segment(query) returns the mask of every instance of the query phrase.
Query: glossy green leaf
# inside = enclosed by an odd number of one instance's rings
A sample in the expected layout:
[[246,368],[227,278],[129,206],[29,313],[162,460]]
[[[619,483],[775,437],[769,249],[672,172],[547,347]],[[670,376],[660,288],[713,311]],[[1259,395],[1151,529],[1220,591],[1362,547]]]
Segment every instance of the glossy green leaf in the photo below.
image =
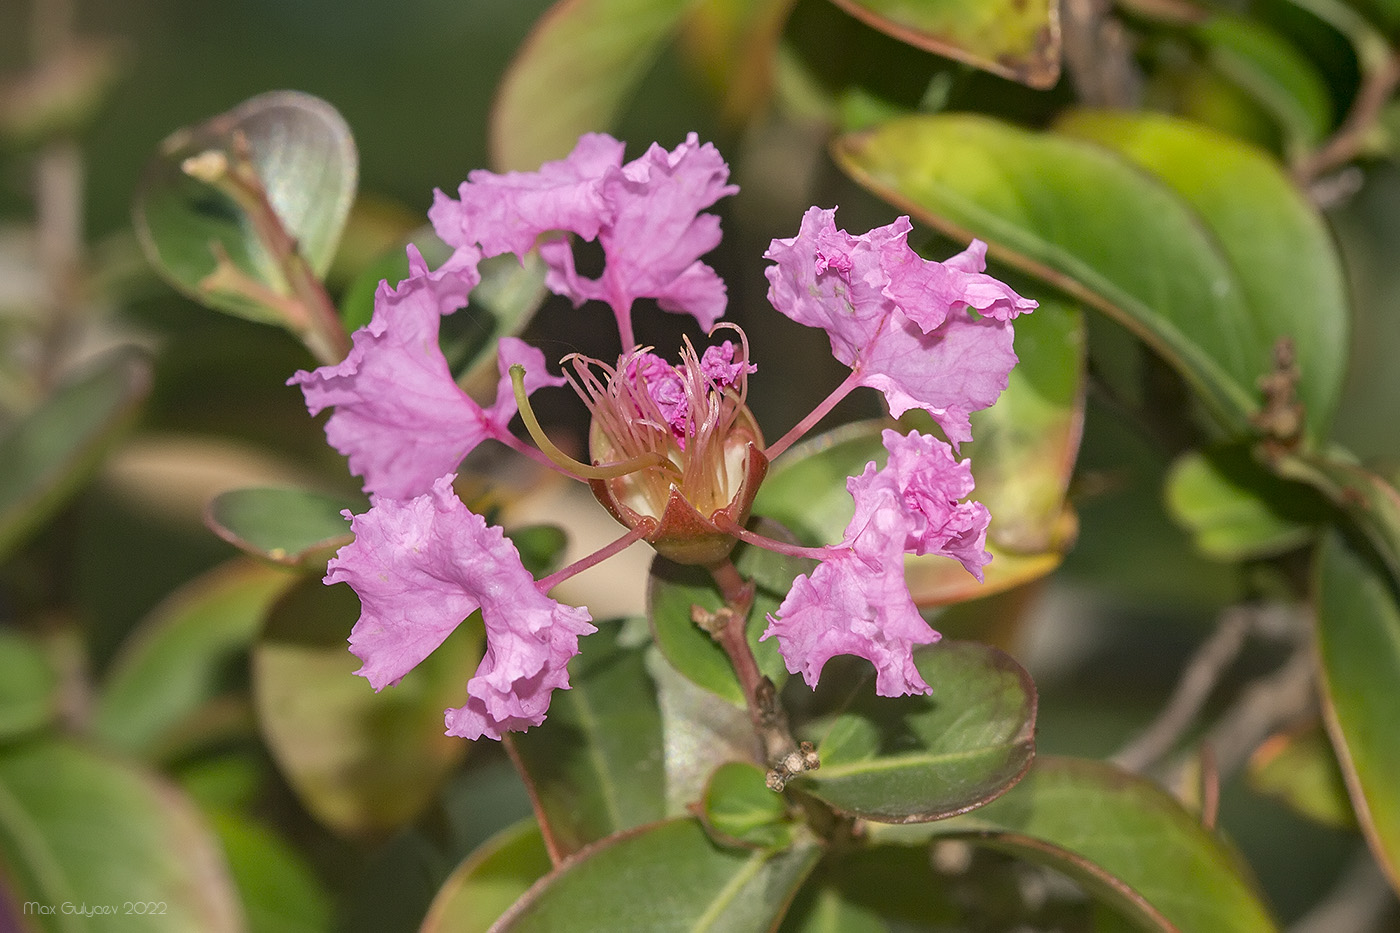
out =
[[246,916],[248,933],[317,933],[332,930],[332,903],[326,890],[299,852],[278,835],[241,815],[219,812],[212,815],[213,826],[219,837]]
[[461,863],[439,890],[420,929],[420,933],[483,933],[540,878],[549,872],[553,866],[538,825],[532,821],[524,821],[501,831]]
[[1333,114],[1327,86],[1317,68],[1294,46],[1273,30],[1255,20],[1219,13],[1192,28],[1193,35],[1203,44],[1210,64],[1254,99],[1275,119],[1295,148],[1314,146],[1326,137],[1332,126]]
[[1052,87],[1059,78],[1061,42],[1058,5],[1052,0],[836,0],[839,6],[870,25],[905,42],[1043,90]]
[[150,363],[145,353],[129,346],[105,355],[88,370],[59,386],[48,399],[0,437],[0,561],[9,555],[58,510],[89,478],[123,431],[131,424],[151,385]]
[[262,564],[236,561],[212,570],[173,593],[148,616],[126,642],[111,667],[94,709],[92,728],[106,742],[126,752],[164,758],[183,745],[200,741],[201,718],[218,698],[246,686],[247,653],[271,605],[297,578],[292,572]]
[[1030,676],[1012,659],[995,648],[976,643],[948,641],[915,649],[914,662],[933,692],[927,696],[879,697],[874,692],[873,669],[862,679],[843,711],[815,737],[822,767],[799,778],[801,788],[843,812],[872,821],[898,823],[937,820],[983,805],[1007,791],[1024,775],[1034,755],[1036,692]]
[[[1108,147],[1169,186],[1199,217],[1232,272],[1232,287],[1239,291],[1245,320],[1227,323],[1224,335],[1242,344],[1221,358],[1232,360],[1231,372],[1241,379],[1268,374],[1278,339],[1291,339],[1298,371],[1297,398],[1305,408],[1304,436],[1316,444],[1326,439],[1341,391],[1350,327],[1350,311],[1342,268],[1331,234],[1319,213],[1272,159],[1252,147],[1192,123],[1160,115],[1075,111],[1057,123],[1057,131]],[[1191,321],[1192,334],[1203,332],[1203,321]]]
[[919,827],[871,827],[877,839],[919,841],[942,836],[956,836],[1059,869],[1145,929],[1191,933],[1262,933],[1278,929],[1257,893],[1247,868],[1235,852],[1155,783],[1097,761],[1041,757],[1013,792],[972,813]]
[[352,539],[348,522],[342,511],[363,512],[368,506],[362,501],[296,488],[250,488],[229,491],[216,496],[206,508],[206,524],[220,537],[246,553],[285,566],[324,572],[325,563],[334,552]]
[[165,139],[149,164],[133,206],[133,220],[149,261],[167,281],[196,300],[224,311],[257,320],[281,323],[282,316],[243,294],[205,288],[202,283],[216,268],[217,257],[212,244],[217,244],[238,269],[279,295],[292,294],[281,268],[264,247],[243,209],[225,192],[186,173],[185,161],[209,151],[233,153],[237,136],[246,138],[250,160],[267,194],[268,202],[312,270],[319,276],[328,269],[353,202],[357,186],[358,158],[351,134],[341,115],[327,102],[297,91],[276,91],[253,97],[231,110],[194,127],[181,129]]
[[684,814],[701,796],[717,761],[750,759],[756,754],[756,738],[746,710],[699,686],[679,673],[653,645],[646,655],[647,669],[655,686],[662,716],[666,774],[666,812],[668,816]]
[[583,132],[610,130],[630,94],[636,89],[695,0],[561,0],[539,20],[517,54],[499,86],[491,118],[490,137],[493,166],[499,170],[536,170],[542,162],[566,157]]
[[569,662],[570,690],[554,692],[544,724],[506,737],[529,788],[550,851],[556,861],[611,834],[665,817],[665,776],[661,716],[641,647],[626,647],[619,641],[623,622],[607,622],[580,643],[580,653]]
[[768,788],[765,770],[750,762],[730,761],[722,764],[713,772],[700,801],[697,814],[712,837],[722,845],[767,849],[785,847],[793,841],[795,827],[787,811],[787,803],[784,797]]
[[[922,848],[902,846],[864,846],[828,856],[800,892],[790,912],[779,929],[781,933],[891,933],[891,929],[916,931],[968,929],[969,915],[961,906],[946,881],[932,872],[929,853]],[[985,916],[975,918],[979,923],[990,920]]]
[[319,580],[304,579],[275,603],[253,652],[254,697],[264,738],[282,772],[308,809],[323,822],[339,832],[371,834],[393,829],[414,818],[433,796],[449,770],[462,758],[470,743],[444,734],[443,710],[461,705],[479,654],[479,626],[464,624],[399,683],[376,694],[363,679],[352,675],[360,666],[345,642],[361,608],[349,586],[324,587]]
[[[23,918],[39,931],[131,931],[137,933],[243,930],[241,911],[219,847],[197,810],[176,787],[119,759],[57,740],[22,744],[0,754],[0,871],[14,905],[36,902],[38,911]],[[81,912],[84,905],[93,911],[90,917]]]
[[1003,258],[1089,302],[1122,322],[1179,370],[1228,432],[1241,437],[1255,432],[1251,422],[1264,403],[1256,382],[1274,369],[1275,343],[1291,337],[1298,353],[1298,397],[1307,410],[1306,433],[1314,442],[1324,437],[1338,397],[1347,334],[1347,307],[1335,251],[1321,220],[1268,157],[1242,144],[1196,126],[1159,116],[1082,113],[1062,121],[1063,134],[1034,133],[974,115],[922,116],[893,121],[871,132],[846,136],[836,143],[836,158],[858,181],[958,238],[981,237]]
[[1400,613],[1395,582],[1364,545],[1350,540],[1334,530],[1324,538],[1317,564],[1317,636],[1325,720],[1350,792],[1352,804],[1371,848],[1396,889],[1400,889],[1400,783],[1400,745],[1395,739],[1400,710]]
[[1186,453],[1174,463],[1168,475],[1165,492],[1167,506],[1174,520],[1190,531],[1200,552],[1210,557],[1230,562],[1275,555],[1305,544],[1325,516],[1325,505],[1313,490],[1300,483],[1281,479],[1254,460],[1247,447],[1238,445]]
[[41,728],[51,722],[58,711],[58,674],[41,645],[26,634],[6,628],[0,630],[0,741],[6,741]]
[[1247,776],[1250,787],[1255,791],[1276,798],[1296,812],[1325,825],[1341,828],[1356,828],[1357,822],[1348,795],[1345,779],[1327,735],[1319,721],[1309,726],[1273,736],[1257,749],[1250,758]]
[[971,415],[973,442],[963,445],[959,455],[971,459],[977,485],[973,497],[987,506],[993,517],[987,537],[1005,551],[1031,555],[1065,548],[1070,543],[1058,537],[1063,526],[1066,496],[1083,432],[1086,337],[1082,312],[1078,306],[1051,298],[1042,298],[1038,310],[1015,321],[1015,348],[1018,358],[1005,390],[994,405]]
[[577,853],[536,884],[491,930],[495,933],[523,933],[565,930],[617,933],[723,933],[766,930],[775,927],[797,889],[817,861],[822,848],[806,841],[777,853],[717,847],[693,818],[654,824],[614,836]]
[[[658,647],[673,666],[693,682],[742,707],[745,697],[723,649],[691,620],[693,605],[714,613],[725,605],[712,579],[703,568],[678,565],[657,556],[653,562],[647,592],[648,615]],[[766,614],[775,612],[798,574],[810,572],[814,561],[790,557],[740,543],[731,557],[743,577],[754,581],[758,587],[745,631],[761,671],[780,688],[787,679],[787,671],[775,639],[759,640],[766,627]],[[757,532],[782,540],[791,538],[784,528],[762,520],[753,527]]]

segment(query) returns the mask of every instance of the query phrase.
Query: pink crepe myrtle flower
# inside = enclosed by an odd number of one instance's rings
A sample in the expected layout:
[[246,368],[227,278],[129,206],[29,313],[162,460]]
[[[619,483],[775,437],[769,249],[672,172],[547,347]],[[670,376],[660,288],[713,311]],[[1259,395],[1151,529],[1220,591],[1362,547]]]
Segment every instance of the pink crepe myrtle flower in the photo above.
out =
[[699,257],[716,247],[721,239],[718,217],[699,212],[739,189],[727,183],[728,167],[715,148],[692,134],[671,152],[654,143],[642,157],[623,165],[623,144],[605,134],[585,134],[566,159],[544,164],[538,171],[497,174],[482,170],[470,172],[455,201],[438,190],[429,215],[439,236],[453,248],[480,249],[488,256],[509,252],[523,258],[541,235],[562,230],[600,243],[606,261],[599,279],[582,278],[576,271],[572,249],[566,239],[550,238],[539,244],[548,269],[547,285],[556,293],[569,297],[577,307],[589,300],[602,300],[614,310],[625,347],[632,346],[631,306],[637,298],[654,298],[664,310],[692,315],[708,331],[723,314],[727,302],[724,282]]
[[[1014,363],[1010,319],[1036,305],[985,274],[981,243],[942,264],[924,260],[907,247],[908,218],[856,237],[834,228],[834,211],[809,210],[796,238],[772,241],[769,298],[781,313],[829,333],[833,352],[853,373],[817,409],[776,442],[767,445],[746,403],[751,364],[747,337],[733,324],[734,338],[697,351],[687,339],[676,364],[633,341],[630,312],[636,298],[653,297],[667,310],[689,313],[713,333],[724,306],[724,285],[700,257],[720,241],[718,219],[701,211],[735,190],[719,153],[692,135],[673,151],[654,145],[640,158],[624,164],[622,143],[591,133],[566,158],[529,173],[472,172],[455,200],[438,193],[429,217],[455,255],[435,272],[411,251],[410,276],[394,289],[381,285],[370,324],[356,332],[346,361],[294,376],[313,414],[333,407],[326,434],[373,496],[370,511],[351,518],[354,538],[329,565],[327,583],[347,582],[359,594],[363,609],[349,640],[375,690],[399,681],[472,612],[481,610],[489,644],[462,707],[446,711],[449,734],[493,738],[541,723],[554,690],[568,688],[567,664],[593,626],[587,610],[560,604],[546,595],[554,585],[642,539],[672,561],[720,568],[738,541],[819,560],[767,621],[789,668],[813,685],[833,654],[861,655],[876,665],[878,693],[895,695],[929,690],[913,665],[912,648],[939,638],[919,615],[903,579],[904,554],[944,554],[982,579],[988,514],[973,501],[970,466],[932,435],[884,433],[887,462],[848,480],[856,511],[841,543],[807,548],[768,539],[744,527],[767,466],[857,385],[880,389],[895,415],[915,406],[930,412],[954,444],[969,437],[968,413],[993,402]],[[546,257],[549,286],[576,303],[599,300],[611,308],[623,343],[616,364],[571,354],[552,377],[539,350],[507,337],[498,346],[500,378],[494,403],[483,407],[457,387],[437,343],[440,319],[466,303],[481,257],[536,249]],[[626,530],[615,542],[542,580],[533,579],[503,531],[469,510],[451,490],[461,458],[485,440],[494,440],[589,484],[597,499]],[[572,460],[545,437],[528,403],[531,391],[568,382],[590,411],[589,463]],[[600,242],[605,265],[597,279],[580,278],[562,231]],[[532,445],[509,429],[518,411]]]
[[768,267],[769,300],[779,312],[802,324],[827,331],[835,358],[853,369],[852,381],[882,391],[894,418],[915,407],[928,411],[954,445],[971,439],[968,413],[991,405],[1006,386],[1008,374],[1015,363],[1010,319],[1037,306],[984,272],[985,245],[978,241],[944,264],[922,259],[906,244],[911,225],[907,216],[857,237],[835,228],[834,210],[807,210],[796,238],[774,240],[764,256],[777,264]]
[[447,733],[472,739],[484,736],[499,740],[502,730],[519,730],[543,722],[553,689],[568,688],[567,662],[578,652],[578,637],[596,631],[586,610],[563,605],[545,596],[500,528],[491,526],[464,505],[452,490],[453,473],[439,478],[428,493],[409,500],[380,500],[368,513],[352,517],[353,542],[340,550],[329,565],[326,583],[348,582],[361,598],[362,614],[350,637],[351,651],[365,663],[358,672],[377,690],[400,679],[442,643],[463,620],[480,608],[487,633],[487,654],[467,685],[468,701],[462,708],[446,710]]
[[981,503],[959,501],[974,488],[969,460],[955,461],[950,446],[937,438],[912,431],[906,437],[888,429],[881,436],[889,457],[884,469],[868,462],[863,473],[846,481],[856,507],[842,543],[808,576],[799,576],[761,638],[776,637],[790,673],[801,673],[809,686],[815,686],[824,664],[835,654],[850,654],[870,659],[877,671],[877,694],[884,696],[931,692],[911,661],[913,646],[935,642],[940,637],[921,619],[904,582],[903,554],[940,554],[960,561],[980,582],[983,566],[990,558],[984,547],[990,515]]

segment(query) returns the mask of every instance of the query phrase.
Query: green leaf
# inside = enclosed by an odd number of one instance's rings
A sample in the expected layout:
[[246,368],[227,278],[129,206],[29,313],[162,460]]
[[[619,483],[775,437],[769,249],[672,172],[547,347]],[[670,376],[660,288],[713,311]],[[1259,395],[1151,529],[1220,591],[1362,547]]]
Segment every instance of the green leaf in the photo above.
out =
[[1067,492],[1079,450],[1084,414],[1086,336],[1082,310],[1076,305],[1046,297],[1034,313],[1019,317],[1015,323],[1015,349],[1019,359],[1009,376],[1008,387],[992,407],[971,414],[973,442],[963,445],[959,455],[971,458],[976,484],[973,497],[987,506],[992,516],[988,539],[1004,550],[1025,555],[1065,550],[1070,542],[1063,539]]
[[215,497],[206,508],[206,523],[217,535],[250,555],[293,568],[322,572],[329,557],[352,538],[347,520],[341,511],[364,511],[367,505],[362,501],[296,488],[249,488],[225,492]]
[[588,844],[612,834],[661,819],[665,814],[665,779],[661,717],[641,647],[625,647],[620,640],[622,622],[610,622],[580,642],[581,651],[569,664],[571,690],[555,692],[543,725],[506,737],[531,793],[550,853],[558,861]]
[[168,282],[201,303],[253,320],[282,323],[282,315],[245,295],[202,287],[205,279],[216,270],[217,256],[210,244],[218,244],[237,268],[279,295],[292,294],[278,262],[267,252],[243,209],[225,192],[186,173],[185,161],[211,150],[233,153],[237,136],[246,139],[251,161],[277,217],[314,273],[321,277],[328,269],[353,202],[357,186],[358,158],[350,131],[340,114],[327,102],[297,91],[275,91],[251,98],[226,113],[168,136],[148,165],[133,206],[133,221],[149,261]]
[[1166,480],[1166,502],[1171,516],[1194,536],[1197,548],[1206,556],[1230,562],[1276,555],[1303,545],[1314,535],[1317,526],[1325,517],[1325,505],[1312,489],[1302,484],[1278,478],[1254,459],[1247,446],[1235,445],[1185,453],[1173,465]]
[[1053,0],[836,0],[839,6],[874,27],[902,41],[969,64],[1038,89],[1050,89],[1059,78],[1061,40],[1058,9]]
[[1248,437],[1264,400],[1256,382],[1274,369],[1275,344],[1291,337],[1298,353],[1298,398],[1306,409],[1306,436],[1315,443],[1324,437],[1339,393],[1347,334],[1347,307],[1336,253],[1320,219],[1271,160],[1248,146],[1193,125],[1159,116],[1081,113],[1062,122],[1064,135],[1032,133],[976,115],[915,116],[837,140],[836,157],[855,179],[961,240],[974,235],[989,241],[1004,259],[1060,287],[1120,320],[1179,370],[1230,434]]
[[538,825],[532,821],[524,821],[501,831],[460,864],[439,890],[420,929],[420,933],[483,933],[540,878],[549,872],[553,866]]
[[765,770],[750,762],[730,761],[720,765],[712,774],[699,804],[698,816],[709,834],[722,845],[765,849],[782,848],[792,844],[795,828],[787,811],[787,803],[784,797],[768,788]]
[[246,914],[248,933],[313,933],[332,929],[332,904],[329,895],[301,854],[279,836],[243,816],[217,811],[211,818],[219,837]]
[[542,162],[566,157],[583,132],[608,130],[614,125],[627,99],[643,79],[694,0],[560,0],[541,18],[525,41],[499,85],[489,128],[493,164],[497,170],[535,171]]
[[696,684],[678,672],[653,645],[646,653],[647,669],[655,686],[663,721],[666,775],[666,812],[668,816],[685,814],[693,803],[702,796],[716,761],[744,760],[753,756],[755,737],[747,711]]
[[444,734],[443,711],[464,701],[464,686],[479,659],[479,626],[463,625],[398,684],[376,694],[363,679],[352,675],[360,665],[345,643],[360,610],[357,596],[346,586],[325,587],[319,580],[303,579],[273,606],[260,639],[253,648],[254,697],[264,738],[277,763],[307,808],[324,823],[343,834],[372,834],[388,831],[414,818],[431,799],[449,770],[460,761],[470,743]]
[[966,815],[917,827],[870,827],[875,841],[920,841],[954,835],[1060,870],[1145,929],[1191,933],[1253,933],[1278,929],[1260,900],[1246,866],[1233,850],[1155,783],[1097,761],[1043,757],[1013,791],[988,806]]
[[1036,691],[1030,677],[1011,657],[982,643],[946,641],[914,650],[915,665],[934,692],[928,695],[881,697],[874,693],[873,672],[867,673],[844,708],[819,737],[820,769],[800,776],[800,787],[842,812],[872,821],[898,823],[937,820],[983,805],[1007,791],[1025,774],[1034,754]]
[[1255,99],[1277,122],[1295,150],[1314,146],[1324,139],[1332,127],[1333,113],[1326,83],[1312,62],[1282,36],[1257,21],[1218,12],[1193,28],[1192,32],[1205,48],[1209,64]]
[[1256,750],[1250,759],[1247,775],[1249,785],[1254,791],[1276,798],[1297,812],[1324,825],[1345,829],[1355,829],[1357,822],[1348,795],[1345,779],[1327,735],[1319,721],[1304,728],[1274,735]]
[[237,560],[209,572],[180,588],[152,611],[123,646],[110,669],[94,710],[92,730],[110,745],[133,754],[163,759],[201,737],[203,717],[217,699],[247,685],[247,652],[273,602],[286,591],[297,576],[279,568]]
[[1316,618],[1324,717],[1350,792],[1352,804],[1372,851],[1395,887],[1400,890],[1400,787],[1394,777],[1400,773],[1400,743],[1395,742],[1395,728],[1400,716],[1400,619],[1395,583],[1374,555],[1336,530],[1325,535],[1316,566]]
[[[720,646],[691,619],[693,605],[714,613],[725,605],[713,580],[703,568],[675,564],[658,556],[653,560],[647,593],[648,614],[658,647],[673,666],[691,681],[741,707],[745,704],[744,696],[729,660]],[[743,577],[752,580],[758,585],[746,632],[760,669],[779,689],[786,680],[787,672],[775,639],[760,641],[767,613],[775,612],[799,574],[811,572],[813,561],[790,557],[740,543],[731,557]],[[779,540],[792,540],[786,529],[761,519],[752,529]]]
[[41,645],[28,635],[4,627],[0,632],[0,741],[7,741],[38,729],[52,722],[59,709],[58,674]]
[[908,929],[912,931],[969,929],[970,912],[962,908],[947,882],[931,870],[929,853],[920,848],[904,846],[877,846],[852,849],[828,856],[800,892],[779,933],[886,933]]
[[59,386],[49,398],[0,437],[0,561],[5,559],[61,507],[86,482],[125,429],[134,421],[138,409],[151,387],[150,363],[144,352],[128,347],[107,354],[83,373]]
[[[57,740],[23,744],[0,754],[0,871],[9,889],[4,893],[13,905],[37,902],[40,912],[24,918],[41,931],[132,931],[136,933],[243,930],[241,911],[218,846],[197,810],[175,787],[119,759]],[[70,911],[85,906],[94,912],[92,917]]]
[[496,933],[522,933],[564,930],[615,933],[689,933],[769,930],[777,925],[795,891],[817,861],[822,848],[806,841],[784,851],[774,853],[717,847],[694,819],[681,819],[651,825],[611,837],[576,854],[535,885],[492,930]]

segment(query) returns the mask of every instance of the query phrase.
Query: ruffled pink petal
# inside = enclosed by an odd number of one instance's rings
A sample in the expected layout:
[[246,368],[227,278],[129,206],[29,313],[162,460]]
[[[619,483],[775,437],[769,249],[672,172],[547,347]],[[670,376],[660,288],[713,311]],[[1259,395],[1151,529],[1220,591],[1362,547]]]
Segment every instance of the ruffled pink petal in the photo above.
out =
[[991,406],[1007,386],[1010,371],[1018,360],[1014,352],[1012,324],[990,318],[974,319],[965,309],[951,313],[941,326],[926,335],[899,313],[892,316],[889,327],[870,344],[858,366],[859,382],[882,392],[894,418],[915,407],[927,411],[955,446],[971,439],[969,413]]
[[438,343],[441,316],[459,308],[479,279],[474,259],[463,250],[439,270],[429,273],[414,249],[410,248],[412,275],[393,290],[381,282],[371,322],[352,336],[352,350],[341,363],[295,374],[288,383],[300,385],[312,415],[332,406],[335,410],[325,425],[328,442],[348,458],[350,471],[364,478],[364,488],[373,495],[404,499],[425,493],[439,476],[455,469],[464,457],[485,439],[504,430],[516,408],[506,369],[512,361],[527,365],[526,391],[565,381],[549,375],[541,352],[511,337],[500,341],[502,382],[496,403],[484,409],[462,391],[454,380]]
[[718,245],[721,237],[718,217],[699,212],[739,189],[727,184],[728,167],[712,144],[701,145],[695,133],[671,152],[655,144],[641,157],[617,169],[609,169],[601,180],[602,196],[613,212],[597,234],[606,259],[601,277],[593,281],[576,275],[572,257],[553,246],[545,255],[550,271],[547,281],[556,292],[569,296],[576,306],[589,299],[607,302],[621,319],[637,298],[655,298],[664,310],[692,315],[708,330],[723,313],[726,303],[724,282],[698,258]]
[[905,584],[902,557],[897,553],[875,560],[848,552],[822,562],[810,576],[798,576],[776,614],[768,616],[769,625],[762,638],[776,637],[788,671],[801,674],[808,685],[815,688],[825,663],[835,655],[847,654],[867,658],[876,668],[876,692],[883,697],[932,692],[913,663],[912,652],[915,645],[933,643],[941,637],[919,616]]
[[[1037,306],[981,271],[985,247],[979,241],[945,264],[922,259],[906,243],[911,226],[907,216],[857,237],[835,228],[834,210],[809,209],[795,238],[773,240],[765,256],[776,263],[768,268],[769,300],[777,310],[796,321],[827,331],[835,358],[856,370],[860,383],[882,391],[895,417],[912,408],[922,408],[935,418],[955,444],[970,438],[967,414],[992,404],[1006,385],[1007,375],[1015,362],[1008,319]],[[968,305],[979,310],[978,319],[967,313]]]
[[965,306],[975,309],[983,316],[1005,321],[1036,308],[1038,303],[1020,296],[1007,285],[984,273],[986,244],[974,239],[967,249],[942,263],[925,260],[901,241],[898,249],[887,250],[883,255],[888,282],[884,290],[906,316],[926,333],[940,325],[949,314]]
[[351,518],[355,540],[330,561],[326,583],[347,582],[361,598],[362,612],[350,635],[351,651],[364,662],[359,672],[377,690],[396,682],[434,650],[470,614],[480,608],[487,633],[487,653],[467,686],[468,704],[446,713],[448,733],[474,739],[484,735],[498,740],[503,731],[523,729],[542,722],[553,690],[568,688],[567,663],[577,652],[577,638],[595,630],[586,610],[565,606],[541,594],[513,544],[496,528],[465,507],[452,491],[450,474],[437,480],[428,494],[406,501],[379,499],[368,513]]
[[[882,441],[889,455],[885,468],[877,471],[871,462],[862,475],[849,478],[847,485],[855,501],[855,514],[848,528],[848,541],[858,544],[878,528],[889,528],[896,539],[901,528],[905,538],[897,543],[901,551],[920,555],[937,554],[956,559],[981,582],[984,565],[991,559],[984,546],[990,515],[981,503],[960,501],[975,488],[969,460],[956,461],[950,446],[936,437],[915,432],[904,435],[888,429],[882,433]],[[875,511],[893,508],[897,518],[876,522]],[[891,543],[877,536],[871,546],[887,549]]]
[[584,134],[566,159],[544,164],[538,171],[498,174],[483,170],[472,171],[459,189],[457,201],[437,190],[428,216],[440,238],[457,249],[479,245],[486,257],[510,252],[522,257],[533,247],[539,234],[557,229],[576,233],[588,240],[597,237],[601,227],[611,219],[614,208],[604,199],[600,184],[610,168],[616,170],[622,163],[624,144],[605,134]]

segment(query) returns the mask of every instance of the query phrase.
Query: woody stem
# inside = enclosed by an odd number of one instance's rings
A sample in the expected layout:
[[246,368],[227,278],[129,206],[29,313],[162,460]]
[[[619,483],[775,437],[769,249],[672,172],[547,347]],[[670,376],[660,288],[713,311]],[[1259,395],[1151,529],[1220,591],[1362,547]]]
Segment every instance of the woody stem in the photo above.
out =
[[774,768],[794,755],[800,755],[798,745],[791,734],[786,714],[779,703],[774,683],[760,671],[746,636],[747,619],[753,603],[755,588],[751,581],[744,580],[730,560],[726,560],[709,568],[725,602],[725,608],[710,618],[707,629],[729,658],[743,691],[750,719],[761,746],[765,763]]

